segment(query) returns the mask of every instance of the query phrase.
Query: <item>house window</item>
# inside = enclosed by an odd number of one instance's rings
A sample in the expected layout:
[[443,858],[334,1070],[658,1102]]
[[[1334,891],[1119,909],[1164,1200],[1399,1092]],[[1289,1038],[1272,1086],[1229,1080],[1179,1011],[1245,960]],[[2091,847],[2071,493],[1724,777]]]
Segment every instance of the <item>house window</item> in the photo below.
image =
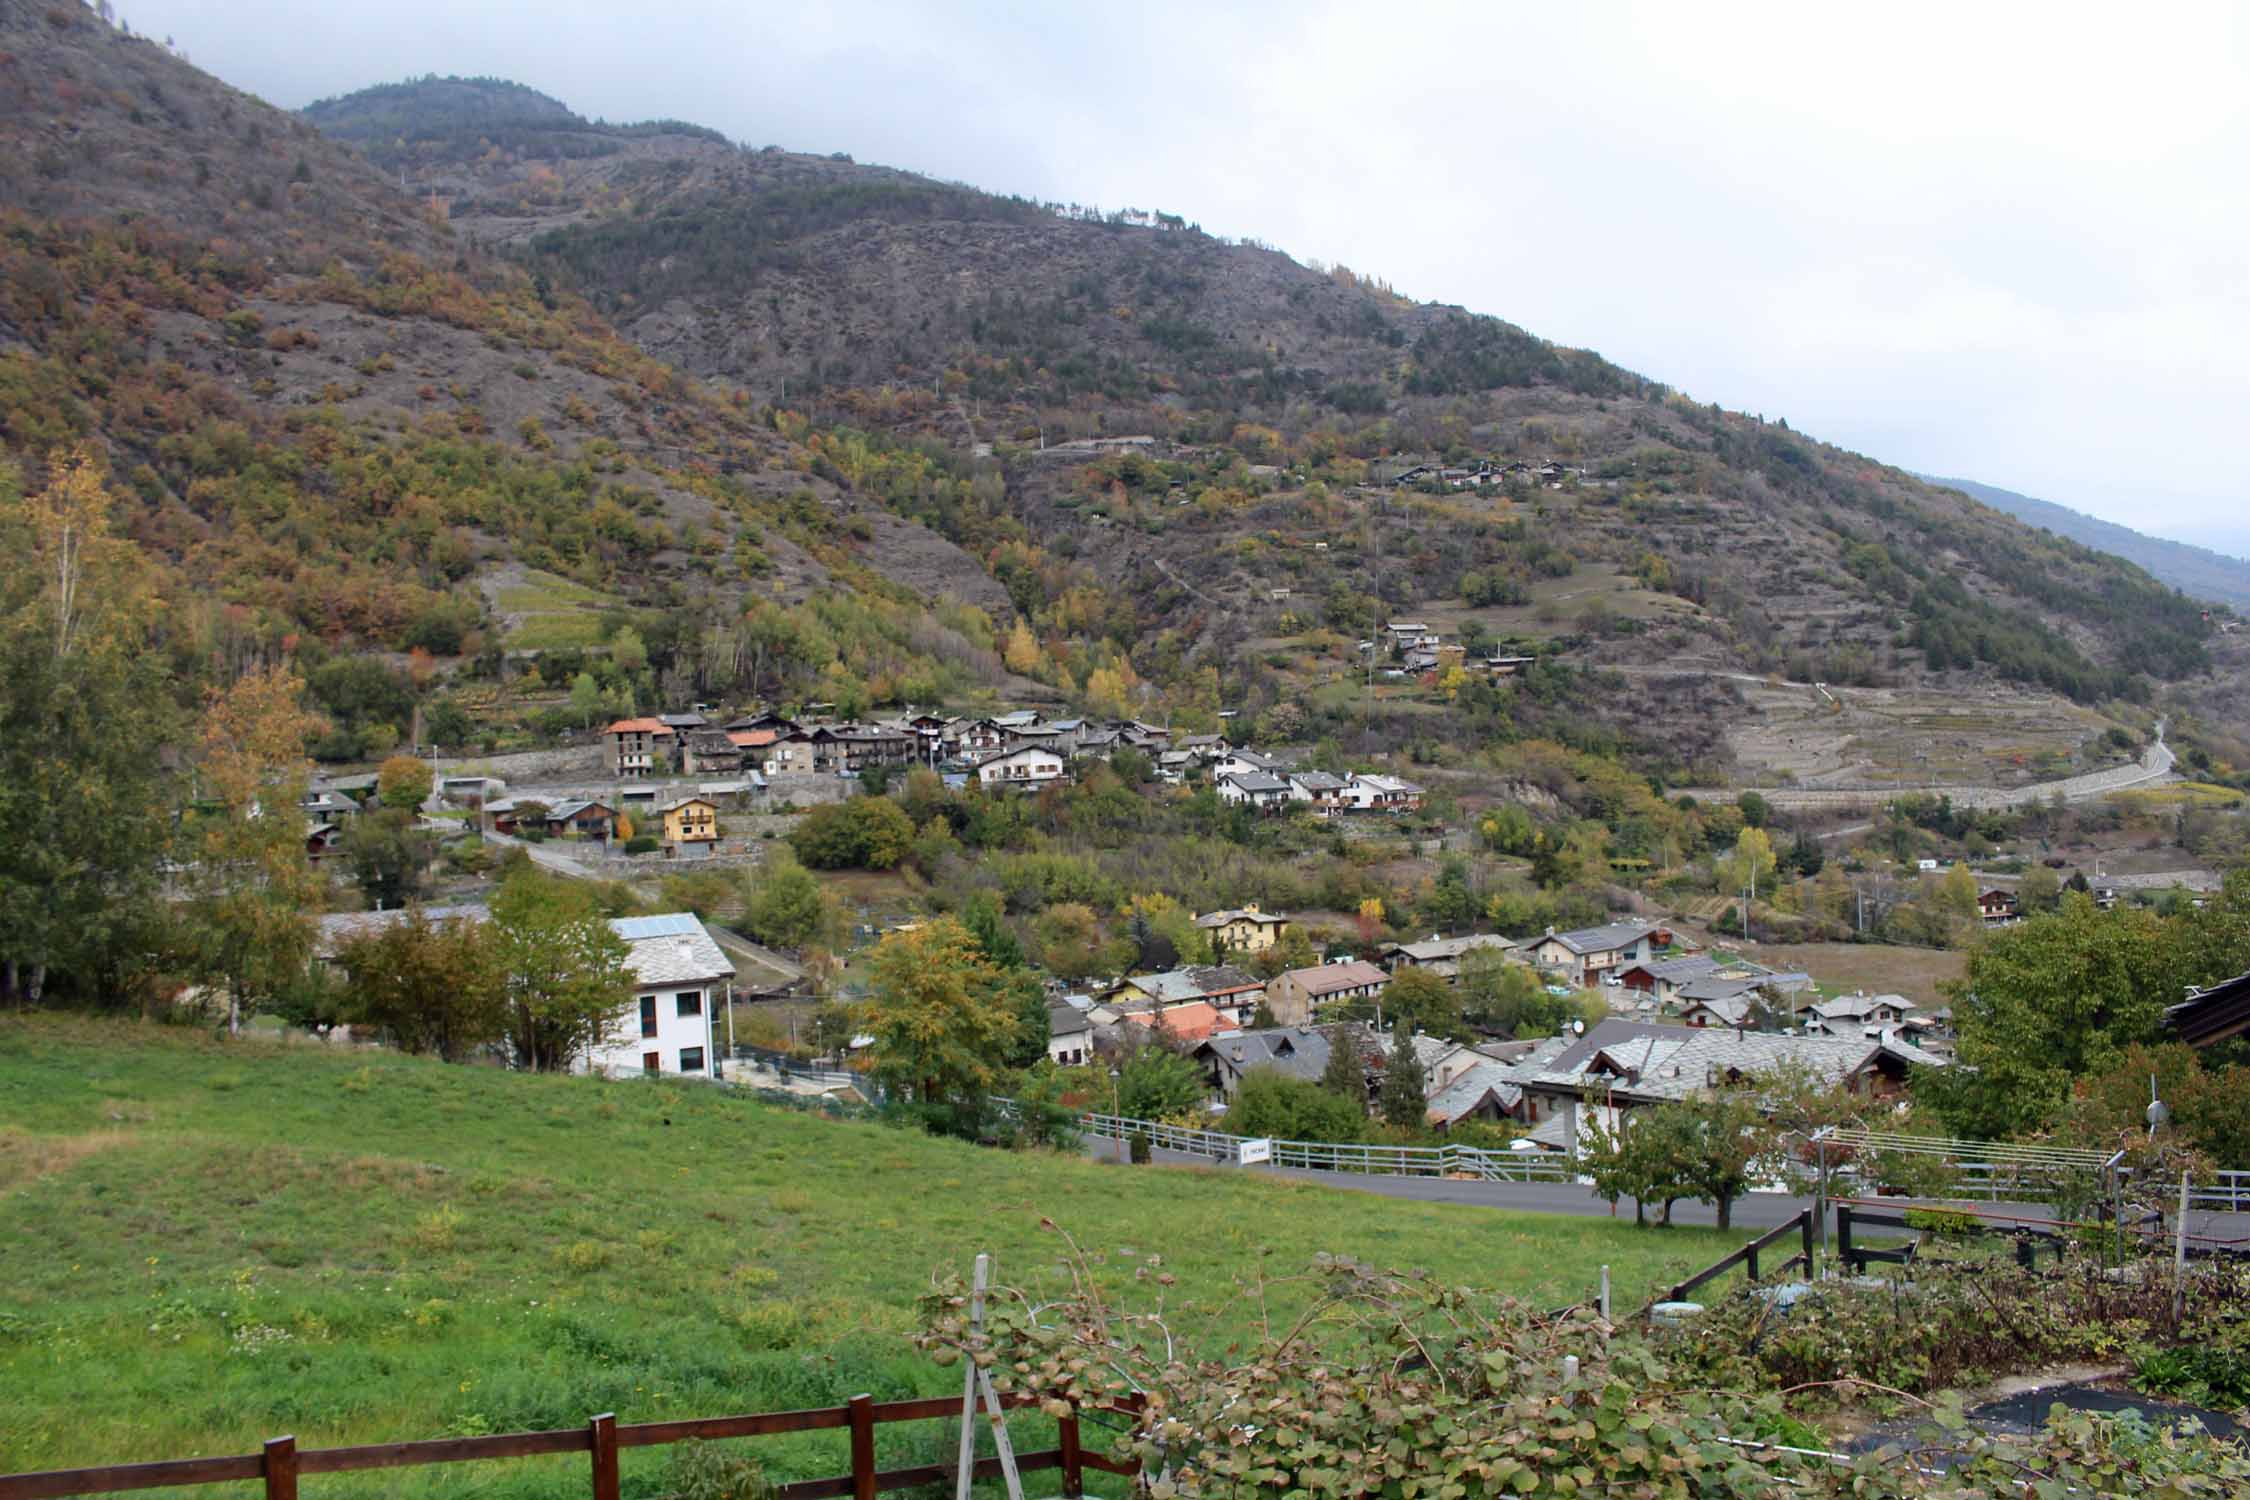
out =
[[678,993],[676,1001],[676,1013],[679,1018],[695,1017],[701,1014],[702,996],[700,991]]
[[644,1074],[653,1075],[660,1073],[660,1052],[650,1051],[642,1054],[642,1063]]
[[643,1038],[652,1038],[658,1035],[657,998],[652,995],[639,997],[640,1033]]
[[701,1073],[704,1069],[704,1049],[700,1047],[681,1049],[679,1071],[683,1073]]

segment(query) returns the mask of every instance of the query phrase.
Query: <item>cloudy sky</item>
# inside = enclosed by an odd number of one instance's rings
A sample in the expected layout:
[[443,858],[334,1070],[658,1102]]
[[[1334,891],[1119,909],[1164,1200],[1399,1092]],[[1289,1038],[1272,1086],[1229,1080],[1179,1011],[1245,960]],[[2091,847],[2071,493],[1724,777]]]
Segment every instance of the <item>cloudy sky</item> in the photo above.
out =
[[1379,275],[1407,294],[1497,314],[1675,385],[1924,472],[1975,477],[2152,530],[2250,552],[2250,192],[2250,8],[2174,0],[2142,11],[2077,4],[1810,5],[1283,3],[1010,4],[896,0],[776,8],[744,0],[388,1],[347,6],[278,0],[117,0],[135,30],[174,38],[196,63],[284,107],[425,71],[510,77],[605,118],[686,117],[750,144],[832,151],[1034,197],[1179,212],[1207,228]]

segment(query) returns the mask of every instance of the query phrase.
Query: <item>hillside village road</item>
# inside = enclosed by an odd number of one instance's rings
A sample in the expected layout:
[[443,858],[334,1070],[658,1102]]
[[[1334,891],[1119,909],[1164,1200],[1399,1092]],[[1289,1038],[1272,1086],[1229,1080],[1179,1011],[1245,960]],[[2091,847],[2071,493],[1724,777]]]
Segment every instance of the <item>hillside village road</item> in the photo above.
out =
[[482,837],[489,843],[505,848],[523,848],[535,866],[572,879],[595,881],[603,878],[599,872],[557,851],[538,843],[532,843],[493,831],[486,831]]
[[[1259,1173],[1410,1201],[1446,1203],[1593,1218],[1613,1217],[1612,1206],[1583,1185],[1555,1182],[1497,1182],[1256,1167],[1236,1167],[1191,1154],[1157,1150],[1153,1159],[1160,1165],[1201,1167],[1212,1171]],[[1760,1230],[1777,1227],[1812,1205],[1808,1197],[1762,1192],[1744,1196],[1733,1205],[1732,1224],[1737,1229]],[[2189,1214],[2188,1233],[2250,1244],[2250,1212],[2230,1213],[2199,1211]],[[1674,1205],[1673,1219],[1676,1224],[1710,1227],[1716,1224],[1714,1209],[1685,1199]],[[2039,1204],[1976,1203],[1979,1210],[2020,1214],[2033,1220],[2052,1212]],[[1085,1147],[1096,1160],[1123,1162],[1122,1143],[1089,1139]],[[1613,1215],[1630,1222],[1633,1212],[1630,1200],[1620,1200]],[[1895,1200],[1898,1208],[1913,1206],[1912,1200]],[[1648,1212],[1652,1223],[1660,1207],[1652,1204]],[[1874,1231],[1876,1238],[1896,1231]]]

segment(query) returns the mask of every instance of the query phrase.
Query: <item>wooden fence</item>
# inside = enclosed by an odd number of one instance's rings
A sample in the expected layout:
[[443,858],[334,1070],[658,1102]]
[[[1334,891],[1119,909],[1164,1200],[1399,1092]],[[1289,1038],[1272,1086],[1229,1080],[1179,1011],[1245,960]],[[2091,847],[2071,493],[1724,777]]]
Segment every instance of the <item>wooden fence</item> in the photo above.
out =
[[[952,1463],[886,1470],[877,1468],[875,1428],[886,1423],[962,1418],[959,1396],[880,1402],[861,1394],[840,1407],[620,1425],[611,1413],[595,1416],[583,1427],[462,1438],[300,1450],[292,1436],[271,1438],[260,1453],[0,1475],[0,1500],[23,1500],[262,1480],[266,1500],[296,1500],[301,1476],[575,1453],[589,1454],[592,1500],[620,1500],[619,1453],[624,1449],[826,1430],[849,1432],[851,1473],[778,1485],[779,1500],[813,1500],[843,1496],[871,1500],[881,1492],[951,1482],[957,1474]],[[1018,1471],[1060,1470],[1063,1495],[1082,1496],[1085,1470],[1132,1476],[1139,1466],[1083,1448],[1076,1410],[1058,1419],[1059,1448],[1014,1455]],[[978,1478],[998,1477],[1001,1460],[993,1456],[975,1462]],[[1003,1396],[1005,1406],[1027,1406],[1032,1397]]]
[[1692,1293],[1738,1266],[1743,1267],[1749,1280],[1754,1283],[1762,1279],[1761,1255],[1793,1236],[1799,1239],[1801,1249],[1776,1268],[1780,1275],[1802,1267],[1809,1276],[1814,1256],[1814,1241],[1817,1225],[1813,1210],[1807,1209],[1696,1274],[1672,1286],[1651,1299],[1650,1306],[1660,1301],[1682,1302]]

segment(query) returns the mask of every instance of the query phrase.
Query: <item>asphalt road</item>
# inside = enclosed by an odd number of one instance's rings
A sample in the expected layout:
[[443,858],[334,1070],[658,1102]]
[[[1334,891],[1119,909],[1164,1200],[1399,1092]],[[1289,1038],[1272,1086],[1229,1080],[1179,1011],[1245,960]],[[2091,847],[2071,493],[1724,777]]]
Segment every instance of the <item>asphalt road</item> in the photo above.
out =
[[[1446,1203],[1581,1217],[1631,1219],[1634,1210],[1630,1199],[1613,1206],[1583,1185],[1558,1182],[1501,1182],[1315,1171],[1264,1166],[1238,1167],[1187,1153],[1157,1150],[1152,1158],[1159,1165],[1196,1167],[1214,1171],[1259,1173],[1302,1180],[1342,1190],[1413,1201]],[[1809,1197],[1758,1191],[1735,1201],[1731,1225],[1758,1231],[1778,1227],[1812,1205]],[[2250,1243],[2250,1213],[2194,1212],[2188,1216],[2189,1235]],[[1673,1223],[1715,1227],[1717,1214],[1711,1206],[1684,1200],[1674,1205]],[[1987,1212],[2018,1214],[2037,1221],[2052,1213],[2044,1204],[1976,1203],[1969,1206]],[[1085,1148],[1096,1160],[1125,1161],[1123,1143],[1089,1138]],[[1912,1200],[1886,1200],[1885,1208],[1915,1206]],[[1661,1207],[1652,1203],[1647,1212],[1653,1222]]]

